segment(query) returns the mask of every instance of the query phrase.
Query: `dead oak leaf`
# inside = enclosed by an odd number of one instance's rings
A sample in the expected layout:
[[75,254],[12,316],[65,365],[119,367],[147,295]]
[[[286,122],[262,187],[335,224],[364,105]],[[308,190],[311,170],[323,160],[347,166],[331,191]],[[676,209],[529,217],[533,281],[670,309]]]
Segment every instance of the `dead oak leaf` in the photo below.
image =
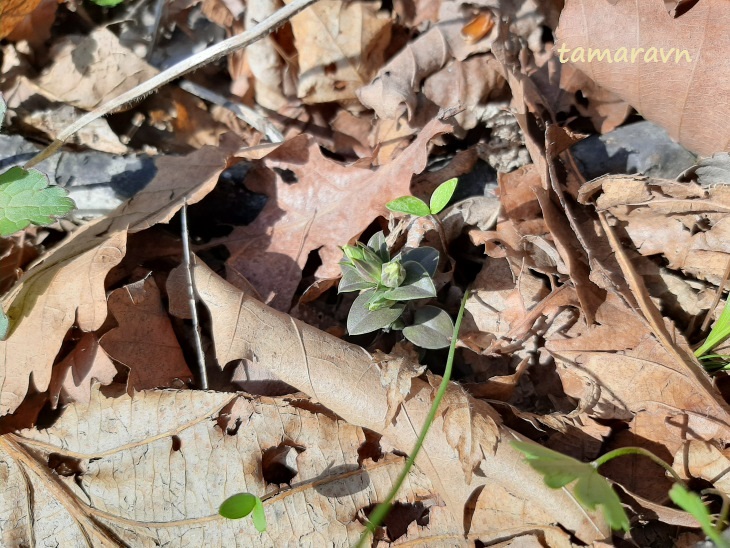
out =
[[[425,126],[410,146],[386,166],[375,168],[341,164],[325,157],[316,142],[308,136],[301,135],[281,145],[263,159],[263,165],[270,170],[257,172],[262,178],[252,183],[263,186],[252,190],[266,192],[270,199],[253,224],[235,229],[225,242],[231,252],[227,265],[252,283],[268,304],[280,310],[288,310],[310,252],[318,249],[324,265],[315,274],[320,278],[330,278],[339,276],[337,261],[341,256],[337,249],[362,233],[377,216],[386,214],[385,203],[408,193],[412,175],[424,170],[427,163],[429,142],[433,137],[450,132],[453,126],[436,117]],[[277,177],[274,184],[260,184],[264,177],[271,177]]]
[[190,378],[191,375],[172,327],[170,320],[162,303],[159,290],[153,278],[149,277],[144,280],[130,284],[122,288],[112,291],[108,298],[109,310],[120,325],[101,337],[101,345],[111,356],[131,369],[127,388],[139,391],[146,389],[167,386],[176,378]]

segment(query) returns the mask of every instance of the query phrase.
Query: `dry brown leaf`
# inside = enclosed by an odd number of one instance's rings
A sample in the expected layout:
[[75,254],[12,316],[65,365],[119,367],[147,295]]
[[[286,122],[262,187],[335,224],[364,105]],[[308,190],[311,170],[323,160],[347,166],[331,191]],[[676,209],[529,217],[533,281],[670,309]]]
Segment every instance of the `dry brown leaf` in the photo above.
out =
[[355,99],[355,91],[368,82],[377,69],[382,65],[385,50],[390,40],[391,19],[387,12],[381,11],[379,3],[369,2],[349,2],[342,0],[322,0],[292,18],[291,24],[298,53],[299,75],[297,95],[305,103],[312,104]]
[[34,11],[39,4],[41,0],[3,0],[0,4],[0,38],[4,38],[10,34],[26,17]]
[[90,110],[100,105],[156,75],[158,71],[130,50],[120,44],[118,36],[102,26],[85,37],[79,36],[66,37],[54,50],[54,63],[35,81],[49,99],[70,104],[81,109]]
[[8,340],[0,342],[0,415],[14,411],[25,397],[31,373],[36,388],[43,392],[49,385],[52,365],[68,330],[76,323],[82,331],[93,331],[101,327],[108,313],[104,282],[108,272],[121,261],[126,251],[127,232],[137,232],[168,221],[182,205],[184,196],[190,204],[197,202],[213,188],[228,159],[240,143],[232,138],[218,148],[208,147],[184,157],[161,158],[157,162],[158,174],[146,188],[107,217],[90,223],[79,229],[24,274],[19,283],[3,298],[2,303],[11,321],[11,330]]
[[[25,2],[24,9],[36,5],[34,9],[19,21],[15,22],[13,15],[7,16],[3,9],[0,7],[0,37],[6,36],[9,41],[13,42],[26,41],[35,48],[40,47],[49,39],[51,35],[50,31],[55,19],[57,10],[59,3],[57,0],[42,0],[39,2],[33,0]],[[4,32],[6,25],[14,27],[10,33]],[[11,4],[11,2],[6,1],[5,4]],[[5,21],[8,16],[9,22]]]
[[318,250],[323,263],[316,273],[317,278],[334,278],[340,274],[338,262],[342,256],[339,247],[360,235],[378,215],[386,215],[385,203],[408,193],[412,175],[426,168],[429,141],[434,137],[451,131],[452,126],[436,118],[427,125],[409,147],[393,161],[378,169],[343,165],[325,157],[314,139],[301,135],[281,145],[263,159],[263,165],[273,171],[256,172],[257,178],[249,177],[246,182],[252,190],[267,193],[270,197],[264,209],[250,225],[238,228],[223,240],[232,253],[227,265],[251,282],[267,303],[281,310],[288,310],[310,252]]
[[[149,546],[159,543],[217,547],[250,546],[353,545],[364,527],[357,517],[358,511],[375,503],[381,495],[389,490],[404,461],[394,455],[361,464],[358,450],[368,441],[362,429],[322,412],[307,409],[307,400],[246,399],[232,394],[195,391],[145,391],[134,396],[105,397],[95,388],[88,404],[72,404],[49,429],[23,431],[17,436],[0,438],[0,466],[5,472],[0,498],[0,518],[6,525],[1,532],[3,546],[31,545],[34,538],[50,540],[61,546],[87,546],[86,536],[92,546]],[[263,498],[269,528],[262,535],[255,530],[251,519],[229,520],[218,515],[218,506],[230,495],[247,491]],[[295,447],[288,462],[293,468],[292,485],[279,491],[264,478],[271,473],[263,464],[265,453]],[[412,469],[397,500],[404,504],[438,505],[430,483],[418,469]],[[446,514],[440,516],[440,531],[458,540],[462,525]],[[412,533],[412,541],[429,533],[428,527]]]
[[153,277],[147,278],[112,291],[108,298],[108,308],[119,326],[103,335],[100,341],[101,345],[110,357],[129,368],[128,390],[142,391],[146,389],[172,386],[176,379],[188,380],[192,377],[166,311],[162,303],[159,290]]
[[[194,270],[196,287],[201,299],[210,311],[216,356],[221,366],[235,359],[245,358],[258,361],[285,382],[305,392],[348,422],[382,433],[386,441],[402,451],[410,451],[430,408],[434,388],[421,380],[413,379],[411,394],[391,423],[385,423],[389,414],[387,390],[382,386],[379,371],[372,363],[371,358],[361,347],[349,344],[272,309],[245,295],[216,275],[202,263],[196,263]],[[522,506],[538,507],[584,540],[598,538],[603,526],[599,518],[587,516],[564,491],[554,491],[545,486],[539,475],[527,465],[512,446],[505,442],[514,435],[509,430],[494,423],[496,413],[487,405],[460,394],[449,414],[437,417],[416,463],[429,478],[456,520],[461,522],[464,507],[475,491],[485,484],[490,484],[522,502]],[[477,515],[472,522],[472,530],[491,530],[491,515]],[[515,527],[524,524],[524,513],[510,514]],[[453,441],[465,458],[463,462],[447,440]],[[469,483],[463,470],[476,470]]]
[[711,444],[697,441],[692,441],[676,453],[673,466],[678,473],[688,479],[693,478],[700,478],[712,483],[713,487],[730,496],[730,457],[727,450],[723,451]]
[[68,356],[54,366],[49,388],[51,402],[51,406],[54,410],[59,403],[64,404],[73,402],[88,403],[91,391],[91,383],[95,380],[104,385],[110,385],[118,371],[105,351],[100,346],[97,336],[92,333],[85,333]]
[[[661,0],[652,0],[639,2],[594,0],[567,0],[557,30],[556,50],[563,45],[571,51],[562,55],[601,86],[619,95],[640,112],[642,116],[664,127],[672,137],[689,149],[705,156],[730,147],[730,130],[725,122],[730,114],[730,89],[727,79],[716,77],[726,72],[726,60],[730,51],[724,30],[730,26],[730,13],[722,0],[705,0],[698,2],[686,13],[674,19],[669,16]],[[602,51],[608,48],[614,62],[589,60],[590,48]],[[690,61],[675,62],[677,51],[687,51]],[[627,62],[615,60],[622,47]],[[631,62],[633,48],[644,48],[633,57],[635,61]]]
[[[669,349],[659,342],[648,322],[636,311],[630,308],[621,299],[610,297],[599,309],[596,320],[600,325],[588,328],[578,323],[563,340],[555,339],[546,342],[546,347],[556,359],[566,394],[581,400],[579,408],[598,418],[629,420],[631,432],[647,440],[662,444],[673,455],[685,439],[714,440],[730,440],[730,415],[719,393],[712,387],[698,365],[693,369],[677,357],[677,346],[686,346],[680,334],[673,330],[667,333],[673,343]],[[605,342],[599,346],[599,339]]]
[[387,391],[388,409],[388,415],[385,420],[386,424],[392,421],[404,399],[410,394],[412,379],[421,375],[425,369],[425,365],[418,364],[418,354],[411,344],[397,343],[389,355],[377,350],[373,355],[373,361],[381,371],[381,383]]
[[[625,223],[625,229],[640,254],[647,256],[660,254],[665,257],[669,268],[682,271],[695,277],[718,285],[722,279],[730,250],[730,189],[723,185],[710,188],[704,188],[693,183],[686,183],[642,177],[606,176],[581,187],[580,198],[584,203],[593,198],[599,211],[606,211]],[[599,196],[595,195],[599,190],[603,191]]]

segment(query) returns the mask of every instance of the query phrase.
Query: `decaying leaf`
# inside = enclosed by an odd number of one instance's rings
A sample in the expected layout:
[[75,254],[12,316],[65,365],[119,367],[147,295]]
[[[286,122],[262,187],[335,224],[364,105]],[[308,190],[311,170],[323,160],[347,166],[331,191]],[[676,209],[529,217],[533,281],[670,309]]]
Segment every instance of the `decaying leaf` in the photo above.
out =
[[[118,37],[107,28],[101,27],[85,37],[77,36],[67,39],[55,49],[54,63],[35,81],[49,99],[64,102],[83,109],[90,110],[127,91],[157,74],[157,70],[120,43]],[[120,58],[125,59],[123,63],[118,62]]]
[[[727,80],[715,76],[723,73],[729,48],[722,31],[730,24],[730,16],[722,0],[699,1],[687,12],[676,18],[669,17],[662,1],[633,2],[608,2],[601,0],[567,0],[557,31],[556,49],[564,46],[568,50],[561,55],[600,85],[622,97],[646,118],[662,126],[675,139],[689,149],[704,155],[727,149],[730,143],[730,134],[724,121],[729,116],[730,90]],[[607,50],[612,62],[602,58]],[[607,25],[607,20],[622,24]]]
[[365,84],[382,64],[385,49],[390,40],[391,18],[386,12],[381,11],[378,3],[347,2],[342,0],[323,0],[293,18],[291,23],[298,51],[299,77],[297,96],[307,103],[319,103],[354,99],[356,90]]
[[107,315],[107,306],[104,282],[108,272],[121,261],[125,254],[127,233],[143,230],[159,222],[167,222],[182,205],[184,196],[190,204],[196,202],[213,188],[229,157],[238,146],[237,139],[230,139],[220,148],[204,148],[185,157],[163,158],[157,162],[158,174],[146,188],[107,217],[90,223],[79,229],[38,263],[26,272],[18,283],[2,300],[11,322],[11,331],[7,340],[0,342],[0,415],[15,411],[25,395],[32,372],[35,387],[42,391],[48,387],[52,365],[65,336],[74,323],[83,331],[94,331],[102,325]]
[[28,15],[33,12],[40,2],[40,0],[3,0],[0,4],[0,38],[4,38],[10,34],[24,19]]

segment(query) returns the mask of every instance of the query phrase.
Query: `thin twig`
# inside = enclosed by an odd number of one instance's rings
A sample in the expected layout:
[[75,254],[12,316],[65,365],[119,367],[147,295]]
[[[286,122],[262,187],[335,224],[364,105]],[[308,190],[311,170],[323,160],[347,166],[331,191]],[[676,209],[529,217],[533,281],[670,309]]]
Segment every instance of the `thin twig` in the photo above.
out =
[[200,325],[198,319],[195,293],[196,293],[193,279],[189,241],[189,236],[187,218],[187,203],[185,198],[181,211],[181,235],[183,250],[183,264],[186,275],[189,303],[194,333],[194,339],[200,376],[200,385],[203,390],[208,390],[208,382],[204,351],[203,351]]
[[152,92],[162,86],[214,60],[245,47],[269,34],[299,12],[319,0],[295,0],[290,4],[285,6],[249,30],[210,47],[173,66],[152,78],[88,113],[59,133],[56,139],[47,147],[29,161],[24,167],[28,169],[55,153],[69,137],[93,121]]

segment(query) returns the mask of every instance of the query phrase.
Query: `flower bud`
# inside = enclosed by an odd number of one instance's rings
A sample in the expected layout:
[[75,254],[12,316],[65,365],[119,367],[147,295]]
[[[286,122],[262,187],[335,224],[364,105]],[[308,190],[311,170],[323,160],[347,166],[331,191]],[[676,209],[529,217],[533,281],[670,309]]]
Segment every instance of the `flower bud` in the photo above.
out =
[[402,264],[398,260],[394,260],[382,265],[381,274],[381,280],[382,284],[390,288],[395,288],[400,286],[406,278],[406,271]]
[[389,307],[395,303],[396,301],[389,300],[384,298],[380,296],[374,296],[367,304],[368,310],[375,311],[380,309]]
[[364,258],[364,254],[362,248],[355,246],[346,245],[342,248],[346,257],[351,261],[357,260],[361,260]]

